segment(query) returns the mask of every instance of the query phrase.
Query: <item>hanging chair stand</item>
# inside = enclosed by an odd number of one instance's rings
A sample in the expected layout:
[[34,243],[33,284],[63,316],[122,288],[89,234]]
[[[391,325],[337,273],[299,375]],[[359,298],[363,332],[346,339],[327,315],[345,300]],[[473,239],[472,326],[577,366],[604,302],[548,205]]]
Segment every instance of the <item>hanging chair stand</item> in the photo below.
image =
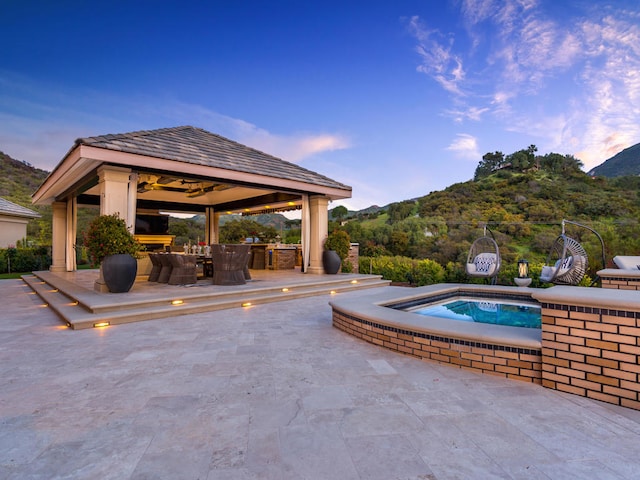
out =
[[[491,231],[485,224],[483,236],[474,241],[470,249],[466,265],[466,273],[472,277],[485,278],[490,279],[492,284],[495,284],[498,273],[500,269],[501,263],[499,248]],[[488,230],[490,236],[486,235]]]
[[[565,233],[565,225],[569,224],[584,228],[595,234],[601,243],[602,251],[602,263],[604,269],[605,263],[605,254],[604,243],[601,236],[593,229],[585,225],[567,220],[562,219],[562,233],[556,239],[553,244],[548,258],[546,264],[542,269],[540,280],[544,282],[560,285],[578,285],[581,281],[586,273],[588,266],[588,256],[586,251],[580,243]],[[552,259],[556,259],[552,267],[551,265]],[[597,277],[592,284],[596,283]]]

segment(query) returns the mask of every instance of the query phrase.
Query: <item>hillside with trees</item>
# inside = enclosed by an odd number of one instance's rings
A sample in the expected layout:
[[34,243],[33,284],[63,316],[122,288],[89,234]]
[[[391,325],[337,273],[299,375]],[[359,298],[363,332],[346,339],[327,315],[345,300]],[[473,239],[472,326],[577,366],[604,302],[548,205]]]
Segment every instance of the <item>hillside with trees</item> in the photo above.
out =
[[[555,239],[561,232],[561,220],[566,219],[586,225],[597,231],[604,238],[608,262],[615,255],[637,255],[640,251],[640,176],[627,176],[610,179],[602,177],[592,178],[581,170],[582,163],[573,156],[554,153],[538,156],[534,145],[506,156],[501,152],[486,153],[479,163],[472,181],[455,184],[443,190],[412,200],[393,203],[374,218],[352,218],[341,227],[350,234],[351,241],[360,243],[360,254],[365,257],[396,256],[433,260],[444,267],[449,266],[448,280],[464,280],[462,269],[472,242],[483,233],[483,227],[487,225],[496,239],[505,265],[515,265],[520,258],[525,258],[535,265],[544,263]],[[596,270],[603,269],[600,242],[589,230],[571,226],[566,231],[586,247],[590,260],[589,276],[594,279]]]

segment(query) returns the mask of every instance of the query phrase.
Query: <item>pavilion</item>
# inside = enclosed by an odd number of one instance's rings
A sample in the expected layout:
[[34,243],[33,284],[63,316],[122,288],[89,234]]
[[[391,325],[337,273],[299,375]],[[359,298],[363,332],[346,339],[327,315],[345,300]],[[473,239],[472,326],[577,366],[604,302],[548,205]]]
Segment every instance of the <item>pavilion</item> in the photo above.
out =
[[245,214],[272,213],[298,209],[302,211],[302,250],[305,261],[301,271],[308,273],[322,274],[322,244],[327,234],[329,201],[351,197],[351,187],[304,168],[204,130],[190,126],[177,127],[77,139],[70,150],[33,195],[32,200],[35,205],[52,204],[52,272],[76,271],[76,257],[74,247],[76,241],[77,207],[83,205],[99,205],[100,214],[120,214],[133,233],[137,215],[152,215],[167,212],[205,214],[205,239],[206,243],[218,243],[220,214],[239,213]]

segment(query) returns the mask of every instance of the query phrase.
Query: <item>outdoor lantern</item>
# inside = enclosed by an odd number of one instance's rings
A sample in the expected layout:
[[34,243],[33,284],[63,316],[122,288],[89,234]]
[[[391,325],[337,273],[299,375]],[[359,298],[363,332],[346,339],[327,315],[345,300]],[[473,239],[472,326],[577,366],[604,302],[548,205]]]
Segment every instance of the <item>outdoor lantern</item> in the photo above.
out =
[[527,260],[522,259],[518,261],[518,278],[528,278],[529,270],[529,264]]

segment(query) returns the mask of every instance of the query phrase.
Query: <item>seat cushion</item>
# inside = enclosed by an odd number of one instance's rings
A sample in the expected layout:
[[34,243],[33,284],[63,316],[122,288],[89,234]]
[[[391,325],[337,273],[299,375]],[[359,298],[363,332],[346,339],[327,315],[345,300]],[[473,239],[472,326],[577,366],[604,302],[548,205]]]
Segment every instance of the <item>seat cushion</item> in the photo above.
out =
[[619,269],[628,269],[635,270],[640,269],[640,256],[615,256],[613,259],[614,262]]

